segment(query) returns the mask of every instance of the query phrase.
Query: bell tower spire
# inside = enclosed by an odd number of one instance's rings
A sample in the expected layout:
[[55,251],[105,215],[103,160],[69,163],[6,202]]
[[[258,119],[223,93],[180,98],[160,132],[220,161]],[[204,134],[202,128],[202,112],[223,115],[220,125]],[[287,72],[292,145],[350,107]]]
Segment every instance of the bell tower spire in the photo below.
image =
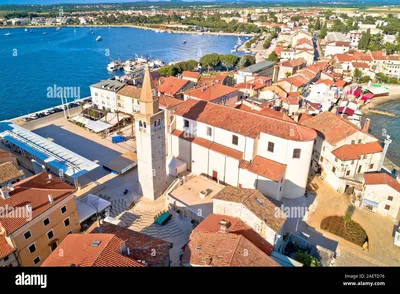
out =
[[144,197],[155,200],[163,194],[166,183],[166,159],[165,136],[165,125],[164,110],[159,109],[159,101],[156,89],[154,85],[149,67],[146,64],[141,92],[139,100],[140,112],[135,113],[136,145],[137,151],[138,168],[139,184]]

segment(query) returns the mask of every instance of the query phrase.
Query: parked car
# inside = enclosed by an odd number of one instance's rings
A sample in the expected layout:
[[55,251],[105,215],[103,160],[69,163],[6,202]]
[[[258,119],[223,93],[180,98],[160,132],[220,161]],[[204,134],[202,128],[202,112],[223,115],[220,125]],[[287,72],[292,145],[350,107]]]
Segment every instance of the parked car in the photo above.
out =
[[21,119],[23,120],[21,121],[28,122],[32,120],[33,119],[29,117],[25,117]]

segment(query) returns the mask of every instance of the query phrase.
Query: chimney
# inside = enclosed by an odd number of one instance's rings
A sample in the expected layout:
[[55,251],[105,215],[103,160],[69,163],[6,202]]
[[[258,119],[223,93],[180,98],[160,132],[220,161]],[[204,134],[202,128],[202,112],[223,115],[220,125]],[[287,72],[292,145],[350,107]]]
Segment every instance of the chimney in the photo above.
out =
[[9,193],[10,192],[6,189],[0,189],[0,193],[2,198],[5,199],[6,199],[10,198]]
[[225,233],[229,232],[230,222],[227,221],[223,219],[219,222],[220,228],[219,232],[221,232]]
[[367,118],[366,119],[363,126],[362,130],[368,133],[369,128],[370,124],[370,120],[371,119]]
[[53,196],[49,194],[48,196],[49,202],[49,203],[53,203],[54,201],[54,200]]
[[26,207],[27,211],[32,212],[32,208],[31,204],[26,204]]

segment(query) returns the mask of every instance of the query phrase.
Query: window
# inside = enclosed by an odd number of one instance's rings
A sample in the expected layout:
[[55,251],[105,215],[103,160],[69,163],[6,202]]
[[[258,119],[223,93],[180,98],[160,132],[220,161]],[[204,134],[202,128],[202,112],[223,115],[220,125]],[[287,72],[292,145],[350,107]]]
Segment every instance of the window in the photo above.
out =
[[370,164],[370,169],[373,169],[374,165],[375,164]]
[[56,249],[58,245],[57,246],[57,242],[53,242],[50,244],[50,248],[52,252]]
[[390,210],[390,205],[385,205],[385,210]]
[[320,162],[323,162],[324,159],[321,155],[320,160]]
[[189,121],[185,119],[184,122],[184,127],[187,128],[189,127]]
[[362,166],[360,165],[358,169],[358,172],[356,173],[361,173]]
[[142,127],[143,126],[142,121],[139,121],[139,127]]
[[335,158],[335,162],[338,162],[338,158],[336,156]]
[[351,143],[352,145],[355,144],[355,140],[351,140]]
[[366,159],[367,157],[367,155],[365,155],[364,154],[363,159]]
[[68,234],[72,234],[72,231],[69,231]]
[[52,239],[54,236],[54,234],[52,230],[51,229],[48,233],[47,231],[47,235],[48,239]]
[[352,166],[354,164],[354,160],[352,160],[351,163]]
[[49,218],[46,218],[43,222],[44,226],[47,226],[50,222]]
[[36,251],[36,247],[35,244],[31,244],[28,248],[28,249],[30,253],[34,253]]
[[394,200],[393,199],[393,196],[388,196],[387,200],[390,201]]
[[274,143],[272,142],[268,142],[268,151],[270,152],[274,152]]
[[336,172],[336,168],[334,167],[332,167],[332,172],[335,173]]
[[40,261],[40,257],[36,257],[34,260],[34,263],[35,265],[39,263]]
[[212,131],[211,127],[207,127],[207,134],[208,136],[212,136]]
[[361,144],[362,140],[360,138],[358,141],[358,144]]
[[10,256],[7,256],[3,258],[3,261],[6,262],[8,261],[9,257]]
[[350,171],[349,169],[346,173],[346,176],[349,176],[350,175]]
[[66,206],[63,206],[61,209],[61,213],[64,214],[67,210]]
[[65,226],[69,226],[70,224],[69,218],[68,218],[64,220],[64,224]]
[[279,191],[281,192],[282,190],[282,186],[281,186]]
[[232,144],[234,145],[238,145],[238,136],[234,135],[232,137]]
[[293,158],[295,158],[299,159],[301,155],[301,149],[294,149],[293,152]]
[[31,233],[32,232],[28,231],[24,233],[24,236],[25,240],[29,239],[31,237]]

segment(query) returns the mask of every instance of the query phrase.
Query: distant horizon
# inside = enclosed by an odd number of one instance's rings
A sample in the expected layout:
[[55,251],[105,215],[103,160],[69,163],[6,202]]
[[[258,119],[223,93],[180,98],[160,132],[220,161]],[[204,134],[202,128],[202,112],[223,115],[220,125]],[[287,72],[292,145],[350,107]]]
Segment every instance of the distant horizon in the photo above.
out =
[[[177,0],[5,0],[5,3],[0,3],[0,6],[9,5],[51,5],[74,4],[78,4],[82,5],[87,4],[93,5],[94,4],[113,4],[124,3],[147,2],[153,3],[160,2],[177,2]],[[260,2],[281,3],[282,5],[290,3],[301,2],[311,2],[325,4],[333,4],[340,5],[353,4],[357,3],[366,5],[376,3],[372,0],[366,0],[361,3],[357,0],[304,0],[239,0],[235,1],[235,0],[229,1],[231,0],[179,0],[185,2],[202,2],[217,3],[221,3],[248,2]],[[400,5],[400,1],[394,0],[385,0],[377,6],[388,5]]]

